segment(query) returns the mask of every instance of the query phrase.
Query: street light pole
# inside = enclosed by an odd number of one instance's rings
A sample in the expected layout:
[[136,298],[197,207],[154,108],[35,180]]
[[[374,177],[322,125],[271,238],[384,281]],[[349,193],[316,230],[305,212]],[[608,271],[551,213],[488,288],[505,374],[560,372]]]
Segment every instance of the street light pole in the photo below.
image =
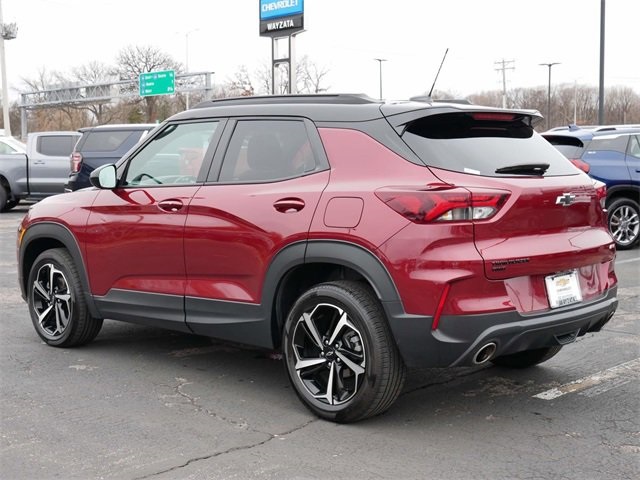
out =
[[548,87],[547,110],[547,119],[546,123],[547,125],[547,129],[551,128],[551,70],[552,66],[561,64],[559,62],[553,62],[551,63],[540,63],[539,66],[548,66]]
[[11,136],[11,131],[9,111],[9,99],[7,78],[6,71],[4,40],[10,40],[16,37],[16,33],[17,29],[15,24],[7,25],[3,24],[2,7],[1,0],[0,1],[0,65],[1,73],[2,95],[2,104],[4,128],[4,132],[5,136]]
[[382,92],[382,62],[388,61],[386,59],[380,58],[374,58],[374,60],[379,62],[379,99],[381,100],[383,99]]
[[[199,30],[200,29],[194,29],[185,33],[185,73],[189,73],[189,35]],[[186,109],[188,110],[190,105],[189,104],[190,96],[188,90],[185,95],[186,105]]]

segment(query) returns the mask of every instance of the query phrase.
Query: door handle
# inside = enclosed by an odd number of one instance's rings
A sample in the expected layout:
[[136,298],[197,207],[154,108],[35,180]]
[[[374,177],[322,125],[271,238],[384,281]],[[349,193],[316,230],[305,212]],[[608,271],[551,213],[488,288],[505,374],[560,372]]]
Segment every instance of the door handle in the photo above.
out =
[[305,205],[305,203],[302,199],[298,198],[285,198],[276,201],[273,205],[276,210],[281,213],[292,213],[297,212],[303,209]]
[[166,211],[171,213],[176,212],[182,209],[184,205],[183,202],[177,199],[168,199],[170,200],[165,200],[158,202],[158,206],[161,210]]

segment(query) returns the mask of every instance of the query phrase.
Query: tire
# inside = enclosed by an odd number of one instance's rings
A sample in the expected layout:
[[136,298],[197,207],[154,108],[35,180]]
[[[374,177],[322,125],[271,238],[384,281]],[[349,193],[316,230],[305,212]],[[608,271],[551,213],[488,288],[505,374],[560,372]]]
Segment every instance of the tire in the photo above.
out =
[[321,418],[340,423],[354,422],[383,413],[394,403],[401,391],[406,374],[406,370],[389,329],[381,304],[368,287],[356,281],[337,281],[318,285],[303,293],[294,304],[286,320],[283,333],[283,348],[286,369],[290,380],[298,396],[309,409]]
[[608,207],[608,224],[609,230],[616,244],[617,249],[623,250],[632,248],[637,245],[640,240],[640,207],[638,203],[628,198],[617,198],[610,203]]
[[19,199],[13,199],[15,200],[10,200],[5,203],[4,212],[8,211],[12,209],[18,205],[20,201]]
[[1,185],[0,186],[0,212],[4,212],[8,210],[7,206],[8,194],[5,188]]
[[80,276],[71,256],[67,250],[58,248],[45,251],[37,257],[29,273],[27,289],[28,293],[27,301],[34,328],[42,340],[49,345],[57,347],[70,347],[79,346],[90,342],[96,337],[102,326],[103,320],[92,317],[88,311],[81,287]]
[[562,349],[561,345],[543,348],[528,350],[509,355],[505,355],[497,357],[491,360],[492,363],[498,366],[510,368],[516,368],[520,369],[530,367],[539,364],[548,360],[557,354]]

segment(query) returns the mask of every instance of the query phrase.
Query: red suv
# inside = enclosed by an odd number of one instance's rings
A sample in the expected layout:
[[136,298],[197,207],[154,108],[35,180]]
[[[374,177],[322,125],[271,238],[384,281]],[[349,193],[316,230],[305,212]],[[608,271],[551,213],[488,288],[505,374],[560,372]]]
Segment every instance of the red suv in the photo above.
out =
[[409,102],[383,103],[358,95],[316,95],[213,100],[170,118],[116,164],[101,167],[92,173],[93,188],[48,198],[31,208],[18,230],[19,282],[37,333],[49,345],[67,348],[94,340],[105,318],[163,327],[269,348],[282,348],[288,375],[300,399],[320,417],[339,422],[355,421],[381,413],[391,406],[401,391],[407,366],[442,367],[490,363],[519,369],[543,362],[583,334],[600,330],[616,311],[615,249],[602,208],[606,193],[532,129],[541,116],[535,111],[498,109],[459,104]]

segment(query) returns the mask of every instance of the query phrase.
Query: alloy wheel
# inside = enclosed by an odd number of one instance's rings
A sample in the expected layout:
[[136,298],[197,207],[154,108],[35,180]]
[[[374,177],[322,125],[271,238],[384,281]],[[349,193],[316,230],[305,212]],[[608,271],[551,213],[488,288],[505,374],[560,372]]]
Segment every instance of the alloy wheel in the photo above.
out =
[[622,205],[611,212],[609,222],[611,234],[616,242],[617,243],[623,246],[629,245],[635,241],[638,236],[640,228],[640,218],[637,211],[628,205]]
[[52,340],[60,338],[68,326],[72,316],[72,297],[68,282],[63,272],[51,263],[46,263],[40,267],[34,280],[31,297],[32,307],[37,316],[38,325],[43,335]]
[[295,357],[294,370],[300,382],[311,396],[322,403],[333,406],[344,404],[355,396],[361,383],[366,366],[366,358],[361,334],[351,321],[345,310],[333,304],[321,303],[309,311],[304,312],[295,323],[292,338],[292,350]]

